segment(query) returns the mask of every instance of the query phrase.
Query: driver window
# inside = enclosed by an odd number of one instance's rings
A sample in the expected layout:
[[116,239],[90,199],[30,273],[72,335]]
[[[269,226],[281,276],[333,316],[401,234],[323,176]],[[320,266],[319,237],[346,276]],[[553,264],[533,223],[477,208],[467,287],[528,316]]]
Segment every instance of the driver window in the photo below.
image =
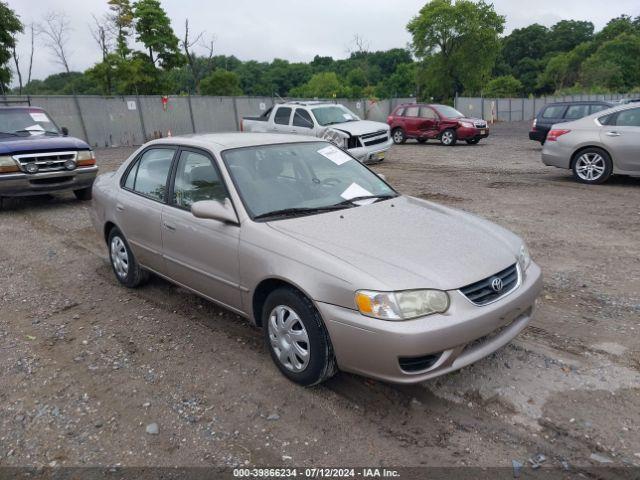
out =
[[297,108],[294,113],[292,125],[298,127],[309,128],[313,128],[314,125],[310,115],[306,110],[301,108]]
[[180,208],[190,209],[192,204],[198,201],[209,200],[215,200],[222,201],[227,197],[227,193],[218,171],[214,166],[210,158],[206,155],[190,151],[182,151],[180,157],[176,173],[173,197],[173,203]]

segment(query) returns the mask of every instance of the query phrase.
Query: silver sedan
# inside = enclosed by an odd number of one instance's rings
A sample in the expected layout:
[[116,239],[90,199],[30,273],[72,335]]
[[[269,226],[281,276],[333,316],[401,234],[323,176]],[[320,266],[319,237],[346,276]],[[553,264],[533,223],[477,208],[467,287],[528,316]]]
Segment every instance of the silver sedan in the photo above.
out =
[[415,383],[461,368],[504,346],[530,323],[542,282],[540,268],[532,261],[522,239],[503,228],[475,216],[397,193],[390,185],[343,150],[312,137],[244,133],[176,137],[150,142],[138,150],[115,172],[100,176],[95,183],[93,221],[108,247],[115,278],[127,287],[139,287],[152,272],[247,318],[263,329],[265,341],[275,364],[286,377],[302,385],[318,384],[340,369],[392,382]]
[[589,184],[600,184],[605,182],[614,174],[640,176],[640,104],[633,103],[602,111],[573,122],[554,125],[549,133],[542,152],[542,160],[545,165],[572,170],[577,181]]

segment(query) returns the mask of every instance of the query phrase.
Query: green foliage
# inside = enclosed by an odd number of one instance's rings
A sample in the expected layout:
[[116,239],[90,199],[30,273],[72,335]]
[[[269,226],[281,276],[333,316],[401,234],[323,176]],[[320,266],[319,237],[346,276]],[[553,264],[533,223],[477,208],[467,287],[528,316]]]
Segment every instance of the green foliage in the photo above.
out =
[[325,98],[325,99],[338,97],[349,96],[346,88],[345,88],[335,72],[321,72],[312,76],[310,80],[306,83],[293,89],[289,94],[294,97],[311,98]]
[[505,17],[497,14],[492,5],[481,0],[477,3],[469,0],[459,0],[454,3],[450,0],[432,0],[423,7],[418,15],[411,20],[407,27],[413,38],[413,48],[416,55],[425,62],[430,71],[439,81],[435,84],[429,81],[426,86],[429,90],[426,94],[442,98],[449,98],[459,93],[477,94],[488,79],[495,64],[500,50],[499,36],[504,30]]
[[108,0],[109,10],[111,11],[112,21],[116,31],[116,53],[125,59],[131,52],[128,46],[128,39],[131,33],[134,18],[131,4],[129,0]]
[[23,31],[23,26],[19,18],[11,8],[5,3],[0,1],[0,91],[4,92],[11,79],[11,70],[8,65],[11,58],[13,49],[15,46],[15,35]]
[[133,5],[133,15],[135,22],[136,34],[136,40],[142,43],[147,49],[151,63],[155,65],[157,61],[162,68],[168,69],[182,64],[184,60],[179,50],[178,44],[178,40],[171,26],[170,20],[160,4],[159,0],[138,0]]
[[586,59],[582,66],[581,80],[586,87],[600,86],[612,90],[627,91],[636,86],[640,77],[640,35],[629,33],[622,33],[613,39],[603,43],[593,55]]
[[521,82],[512,75],[502,76],[495,78],[488,83],[484,91],[484,96],[489,97],[501,98],[504,97],[518,97],[522,92],[523,86]]
[[593,22],[569,20],[562,20],[551,27],[548,39],[549,45],[549,51],[556,52],[566,52],[571,50],[580,44],[592,40],[594,31],[594,27]]
[[235,72],[230,72],[226,70],[220,69],[215,71],[201,81],[200,87],[202,94],[207,95],[227,96],[242,95],[242,90],[240,87],[240,80],[238,76]]

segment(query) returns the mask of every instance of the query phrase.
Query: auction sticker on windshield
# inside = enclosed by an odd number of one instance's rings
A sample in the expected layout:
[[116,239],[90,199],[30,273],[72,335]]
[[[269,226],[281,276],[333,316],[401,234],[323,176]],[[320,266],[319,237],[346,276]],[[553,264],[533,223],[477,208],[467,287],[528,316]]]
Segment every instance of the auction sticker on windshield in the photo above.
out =
[[318,153],[330,160],[339,166],[353,159],[343,151],[332,145],[330,145],[319,150],[318,149]]
[[349,200],[353,198],[367,196],[371,196],[372,194],[364,188],[356,183],[352,183],[341,195],[342,198]]
[[30,115],[33,120],[37,122],[42,122],[49,123],[50,121],[46,114],[45,114],[41,112],[30,112]]

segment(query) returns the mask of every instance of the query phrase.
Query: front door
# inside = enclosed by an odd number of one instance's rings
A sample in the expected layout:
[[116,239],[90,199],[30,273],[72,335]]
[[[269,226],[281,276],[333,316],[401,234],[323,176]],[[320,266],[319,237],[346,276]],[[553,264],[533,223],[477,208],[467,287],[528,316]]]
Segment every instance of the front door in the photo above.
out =
[[163,250],[168,272],[171,279],[186,286],[231,309],[242,311],[239,284],[239,262],[238,255],[240,227],[214,220],[197,218],[192,215],[190,209],[193,203],[204,200],[227,201],[229,196],[215,161],[208,153],[200,150],[182,149],[179,154],[170,202],[165,207],[162,214]]
[[302,108],[296,108],[292,117],[291,122],[291,132],[296,134],[312,136],[314,135],[314,123],[309,113],[306,109]]
[[605,125],[601,130],[601,139],[604,144],[612,155],[614,164],[617,170],[628,173],[636,173],[640,172],[640,108],[633,108],[618,112],[615,119],[613,121],[614,125]]
[[116,210],[116,222],[128,242],[140,264],[159,273],[165,273],[165,265],[162,255],[162,242],[161,217],[163,205],[166,200],[169,174],[176,147],[152,147],[142,152],[138,159],[133,162],[126,175],[121,188],[118,192]]
[[439,132],[439,117],[437,113],[431,107],[424,106],[420,108],[420,114],[421,122],[419,127],[420,129],[420,137],[433,138],[437,136]]

